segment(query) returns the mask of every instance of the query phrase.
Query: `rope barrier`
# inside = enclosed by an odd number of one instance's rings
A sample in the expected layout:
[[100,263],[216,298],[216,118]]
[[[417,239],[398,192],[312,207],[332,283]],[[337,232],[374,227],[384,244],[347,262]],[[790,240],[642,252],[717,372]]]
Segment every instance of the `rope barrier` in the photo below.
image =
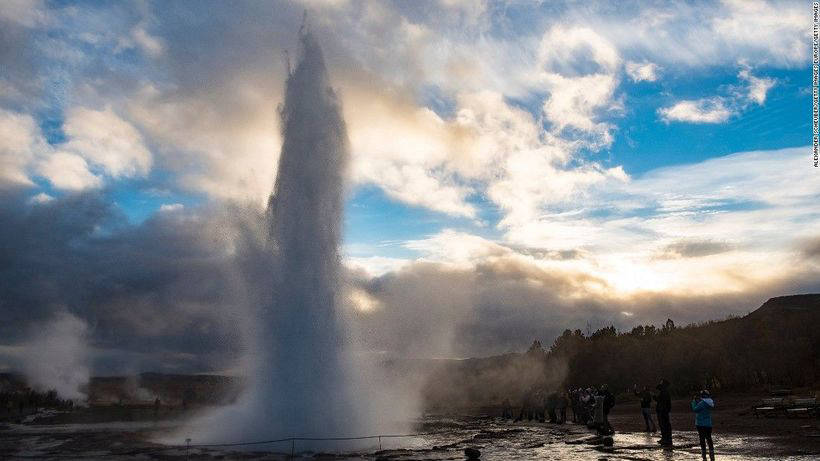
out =
[[[400,438],[435,435],[452,432],[450,431],[437,431],[435,432],[429,432],[405,434],[385,434],[349,437],[292,437],[277,439],[259,441],[241,442],[222,443],[216,444],[194,444],[186,445],[192,448],[217,447],[223,447],[266,444],[293,441],[343,441],[362,440],[388,438]],[[164,448],[166,449],[181,448],[186,447],[181,445],[173,446],[174,445]]]

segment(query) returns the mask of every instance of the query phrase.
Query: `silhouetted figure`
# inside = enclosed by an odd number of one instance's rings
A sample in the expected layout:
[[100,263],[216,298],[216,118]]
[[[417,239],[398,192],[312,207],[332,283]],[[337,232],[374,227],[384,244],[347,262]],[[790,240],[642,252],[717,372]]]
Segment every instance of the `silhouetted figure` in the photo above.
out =
[[605,434],[604,429],[604,396],[600,392],[595,394],[592,398],[594,403],[593,404],[592,417],[593,427],[595,428],[599,435]]
[[502,418],[505,419],[511,419],[513,418],[513,414],[511,404],[509,398],[505,398],[502,404]]
[[533,415],[534,419],[540,422],[544,422],[546,408],[545,403],[545,393],[540,390],[534,394],[533,403]]
[[651,412],[651,407],[652,397],[648,386],[644,386],[641,391],[637,391],[637,384],[633,388],[634,394],[640,398],[641,411],[646,427],[646,432],[651,432],[652,433],[656,432],[656,427]]
[[582,423],[587,425],[589,427],[594,427],[594,396],[590,387],[586,389],[582,389],[580,398],[581,404],[581,409]]
[[656,411],[658,419],[658,425],[661,431],[661,438],[658,443],[664,446],[672,446],[672,431],[670,419],[671,405],[671,396],[669,392],[670,382],[663,378],[657,386],[658,394],[655,398],[656,400]]
[[706,453],[707,455],[706,447],[708,443],[709,460],[714,461],[714,451],[712,437],[712,423],[711,412],[715,405],[708,390],[702,390],[699,396],[695,396],[691,402],[691,408],[696,414],[695,423],[699,438],[703,461],[707,460]]
[[564,424],[566,421],[566,417],[568,402],[567,398],[566,393],[562,392],[557,397],[556,407],[557,419],[558,424]]
[[161,405],[161,402],[159,398],[157,397],[154,402],[154,414],[156,417],[159,413]]
[[532,389],[525,391],[522,399],[522,403],[521,410],[518,417],[514,420],[516,422],[522,421],[526,416],[530,421],[532,418],[533,392]]
[[603,416],[602,429],[603,433],[608,435],[614,433],[612,427],[609,422],[608,417],[610,411],[615,404],[614,396],[609,390],[607,384],[603,384],[599,391],[599,395],[603,397],[603,401],[602,406]]
[[556,423],[558,418],[556,414],[557,402],[557,393],[551,393],[547,396],[545,404],[546,411],[548,418],[549,423]]

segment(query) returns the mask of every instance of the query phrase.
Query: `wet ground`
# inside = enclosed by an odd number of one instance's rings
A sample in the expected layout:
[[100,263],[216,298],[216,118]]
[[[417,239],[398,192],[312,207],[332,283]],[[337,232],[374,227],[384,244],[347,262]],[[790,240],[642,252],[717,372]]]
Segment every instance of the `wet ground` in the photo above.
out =
[[[177,460],[186,459],[290,459],[292,449],[295,459],[345,460],[465,460],[464,450],[469,447],[480,450],[482,460],[690,460],[701,459],[696,432],[681,431],[675,432],[675,448],[671,450],[662,449],[656,442],[657,436],[636,432],[616,433],[613,447],[604,447],[589,429],[575,424],[559,425],[544,423],[515,423],[498,418],[477,416],[449,417],[429,416],[418,424],[418,431],[432,434],[413,437],[371,439],[364,442],[328,441],[320,453],[306,452],[306,441],[282,442],[254,446],[255,452],[238,451],[236,447],[198,447],[193,439],[191,448],[163,446],[149,441],[172,430],[180,424],[173,420],[114,422],[75,424],[41,424],[48,419],[35,419],[23,424],[0,424],[0,459],[113,459]],[[786,455],[777,438],[758,435],[715,434],[716,456],[723,460],[769,459],[818,460],[818,453],[802,453]]]

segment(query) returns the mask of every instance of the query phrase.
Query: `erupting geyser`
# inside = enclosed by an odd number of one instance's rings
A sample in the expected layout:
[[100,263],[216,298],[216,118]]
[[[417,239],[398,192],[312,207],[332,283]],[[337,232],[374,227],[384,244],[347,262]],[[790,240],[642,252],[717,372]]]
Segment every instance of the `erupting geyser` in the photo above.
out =
[[266,331],[258,344],[264,351],[255,382],[259,410],[268,414],[291,433],[323,435],[349,433],[351,418],[355,416],[342,354],[342,336],[336,309],[339,290],[340,262],[339,247],[341,236],[343,205],[343,179],[348,156],[348,144],[345,126],[336,97],[329,83],[321,50],[310,32],[301,35],[302,59],[287,80],[284,106],[281,113],[284,139],[280,157],[275,190],[268,207],[271,251],[275,252],[275,267],[272,273],[272,300],[261,314]]
[[[312,35],[304,30],[301,35],[301,59],[287,79],[284,105],[281,109],[283,139],[275,190],[268,204],[265,240],[261,267],[257,262],[250,284],[265,293],[261,305],[253,308],[249,389],[241,402],[198,421],[188,427],[186,435],[198,442],[232,442],[292,437],[327,437],[356,435],[373,428],[373,402],[378,394],[353,385],[363,371],[353,370],[344,346],[345,336],[338,314],[341,263],[339,251],[343,210],[343,182],[348,155],[348,140],[338,101],[330,85],[320,47]],[[369,421],[369,429],[361,421]]]

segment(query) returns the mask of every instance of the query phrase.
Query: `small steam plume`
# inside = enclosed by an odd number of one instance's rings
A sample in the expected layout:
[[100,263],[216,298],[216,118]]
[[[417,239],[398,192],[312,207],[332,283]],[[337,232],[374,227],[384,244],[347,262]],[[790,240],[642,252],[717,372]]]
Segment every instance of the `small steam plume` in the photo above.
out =
[[30,385],[41,391],[56,390],[61,398],[82,402],[86,400],[84,389],[89,380],[89,352],[87,343],[88,327],[84,321],[70,313],[63,311],[57,313],[48,321],[38,328],[26,345],[25,350],[26,357],[23,362],[23,371]]

